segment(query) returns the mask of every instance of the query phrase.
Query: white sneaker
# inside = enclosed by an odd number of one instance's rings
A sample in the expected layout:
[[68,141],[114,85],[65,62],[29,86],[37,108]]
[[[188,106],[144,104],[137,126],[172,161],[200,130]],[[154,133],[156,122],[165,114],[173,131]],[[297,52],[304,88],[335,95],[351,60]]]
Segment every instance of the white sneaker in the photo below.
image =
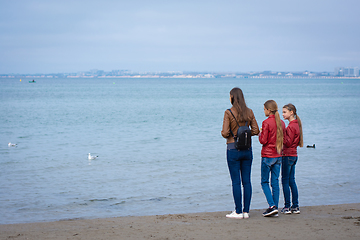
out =
[[237,215],[236,211],[234,211],[230,214],[227,214],[226,217],[231,218],[239,219],[243,219],[244,217],[244,215],[242,213],[238,214]]
[[245,219],[249,218],[249,213],[244,212],[243,215],[244,220]]

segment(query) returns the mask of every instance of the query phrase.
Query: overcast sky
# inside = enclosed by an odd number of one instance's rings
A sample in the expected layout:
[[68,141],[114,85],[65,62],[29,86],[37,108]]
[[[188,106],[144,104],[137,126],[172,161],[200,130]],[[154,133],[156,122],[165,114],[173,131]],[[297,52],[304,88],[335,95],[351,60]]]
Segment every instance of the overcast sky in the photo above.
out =
[[241,72],[271,70],[276,71],[332,71],[339,66],[360,66],[360,0],[266,0],[208,1],[184,0],[179,1],[133,0],[72,1],[26,0],[0,0],[0,74],[17,73],[54,73],[87,71],[91,69],[99,69],[107,71],[118,69],[126,69],[134,71],[232,71]]

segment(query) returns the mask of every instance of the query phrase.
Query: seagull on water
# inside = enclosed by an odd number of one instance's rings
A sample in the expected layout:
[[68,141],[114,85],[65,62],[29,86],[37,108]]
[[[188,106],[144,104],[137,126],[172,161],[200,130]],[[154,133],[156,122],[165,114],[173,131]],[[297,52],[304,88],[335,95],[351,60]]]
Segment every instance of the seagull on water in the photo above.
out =
[[8,143],[8,147],[16,147],[18,145],[10,142]]
[[99,156],[92,156],[89,152],[88,155],[88,160],[92,160],[97,158]]

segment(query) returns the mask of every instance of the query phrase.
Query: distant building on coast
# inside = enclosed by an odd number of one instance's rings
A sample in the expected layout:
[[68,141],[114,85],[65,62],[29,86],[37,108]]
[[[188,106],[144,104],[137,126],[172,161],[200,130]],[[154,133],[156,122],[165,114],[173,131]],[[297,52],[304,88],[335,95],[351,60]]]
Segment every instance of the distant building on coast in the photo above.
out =
[[335,67],[334,75],[336,76],[353,77],[359,77],[360,75],[360,68],[358,67],[337,67],[336,69]]
[[334,72],[312,72],[307,70],[303,71],[294,71],[290,72],[286,71],[281,72],[268,70],[264,71],[254,72],[198,72],[194,71],[188,72],[177,71],[157,72],[139,72],[128,70],[117,70],[107,71],[95,69],[91,69],[90,71],[85,71],[68,73],[34,74],[0,74],[0,78],[42,78],[328,78],[351,77],[360,78],[359,67],[337,67]]

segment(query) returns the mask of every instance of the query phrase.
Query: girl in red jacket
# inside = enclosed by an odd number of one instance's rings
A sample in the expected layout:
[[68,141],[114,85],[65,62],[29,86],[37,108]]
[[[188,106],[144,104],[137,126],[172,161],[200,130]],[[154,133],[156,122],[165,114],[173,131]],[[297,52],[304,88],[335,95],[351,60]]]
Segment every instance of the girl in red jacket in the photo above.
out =
[[[281,164],[282,156],[281,152],[283,147],[283,133],[285,129],[285,124],[280,118],[277,105],[274,100],[269,100],[264,103],[264,114],[268,117],[262,124],[262,128],[260,129],[259,140],[262,145],[261,156],[262,156],[261,171],[261,182],[262,188],[268,203],[269,207],[263,214],[264,217],[271,216],[278,216],[278,211],[279,193],[280,193],[278,180],[280,173]],[[270,172],[271,174],[271,182],[272,192],[269,185]]]
[[[297,146],[303,147],[303,141],[302,126],[301,121],[299,117],[296,112],[296,108],[293,104],[289,103],[283,107],[283,118],[289,121],[289,124],[285,131],[284,142],[283,154],[282,161],[282,182],[285,206],[281,211],[281,213],[288,214],[294,213],[298,214],[300,213],[299,206],[298,195],[298,191],[297,186],[295,180],[295,167],[298,158],[297,153]],[[291,206],[290,193],[291,189],[292,200],[292,204]]]

